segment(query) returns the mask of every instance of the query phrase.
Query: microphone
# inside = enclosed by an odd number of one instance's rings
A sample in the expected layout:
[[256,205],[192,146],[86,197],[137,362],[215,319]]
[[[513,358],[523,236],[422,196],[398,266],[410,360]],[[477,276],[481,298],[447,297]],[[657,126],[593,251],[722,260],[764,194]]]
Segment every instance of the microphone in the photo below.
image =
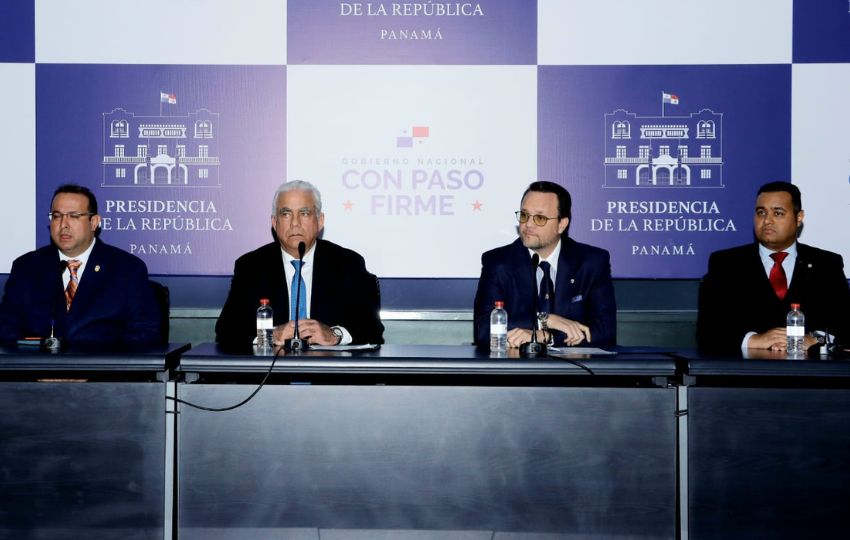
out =
[[[57,311],[56,302],[54,301],[51,306],[51,325],[50,336],[44,340],[44,347],[54,353],[60,351],[62,344],[61,339],[55,336],[55,322]],[[68,260],[60,260],[58,265],[60,278],[68,266]]]
[[291,352],[295,352],[307,349],[308,345],[306,341],[300,339],[299,326],[299,317],[300,293],[302,280],[301,269],[303,265],[303,258],[306,251],[306,245],[303,241],[298,244],[299,265],[297,272],[297,280],[294,325],[294,333],[293,338],[285,342],[285,349]]
[[536,273],[539,262],[539,255],[535,253],[531,258],[532,270],[532,289],[534,292],[532,300],[532,312],[531,317],[532,325],[531,330],[532,336],[532,340],[520,346],[519,350],[521,357],[530,357],[545,356],[547,348],[546,344],[538,342],[536,333],[538,306],[538,298]]

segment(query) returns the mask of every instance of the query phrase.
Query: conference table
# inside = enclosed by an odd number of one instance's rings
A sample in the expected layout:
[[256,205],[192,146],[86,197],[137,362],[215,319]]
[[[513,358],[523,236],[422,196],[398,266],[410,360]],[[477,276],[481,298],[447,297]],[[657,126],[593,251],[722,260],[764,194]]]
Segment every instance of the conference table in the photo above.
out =
[[671,357],[652,353],[620,354],[614,356],[534,359],[492,356],[471,346],[421,346],[387,345],[368,351],[311,351],[272,357],[224,351],[209,343],[184,353],[178,368],[177,398],[208,408],[225,408],[245,400],[267,376],[263,387],[247,403],[229,411],[213,412],[178,403],[177,445],[178,537],[187,539],[484,538],[676,538],[677,472],[675,362]]
[[166,457],[169,437],[165,419],[166,382],[181,353],[189,348],[188,344],[133,351],[65,351],[59,354],[28,348],[0,348],[0,521],[0,539],[83,538],[88,540],[164,538],[166,509],[171,502],[171,490],[166,488]]
[[847,537],[850,521],[844,507],[850,499],[850,361],[824,357],[788,358],[779,353],[708,355],[697,352],[620,348],[614,356],[568,355],[556,358],[498,357],[472,347],[388,345],[365,351],[309,351],[275,357],[221,350],[214,344],[172,346],[144,351],[66,351],[59,355],[37,350],[0,349],[0,538],[372,539],[377,538],[425,539],[726,538]]
[[744,355],[713,356],[686,350],[677,354],[687,396],[681,403],[687,414],[687,449],[683,464],[687,487],[687,503],[682,512],[691,540],[738,538],[850,538],[850,361],[815,355],[801,358],[788,358],[781,352],[752,351]]

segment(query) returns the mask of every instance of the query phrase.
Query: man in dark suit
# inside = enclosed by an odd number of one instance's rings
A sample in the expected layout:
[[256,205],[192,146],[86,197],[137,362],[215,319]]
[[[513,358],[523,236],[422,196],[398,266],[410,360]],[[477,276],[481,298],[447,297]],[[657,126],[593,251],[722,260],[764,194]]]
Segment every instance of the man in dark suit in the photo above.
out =
[[97,347],[131,347],[152,345],[160,341],[159,311],[149,283],[147,269],[142,260],[95,238],[100,222],[95,195],[85,187],[70,184],[57,187],[52,200],[50,214],[50,232],[52,244],[23,255],[14,261],[0,308],[0,341],[7,344],[26,337],[48,337],[52,333],[70,346]]
[[750,348],[757,349],[786,350],[785,322],[792,303],[799,303],[806,318],[805,346],[809,347],[818,341],[810,332],[817,330],[826,331],[846,344],[850,338],[850,292],[843,270],[843,261],[840,255],[796,242],[804,221],[800,192],[796,185],[785,182],[771,182],[758,189],[754,218],[755,243],[715,252],[709,259],[708,271],[700,286],[697,335],[700,348],[710,352],[732,352]]
[[[510,244],[484,253],[482,257],[482,269],[474,304],[474,328],[476,345],[485,346],[489,343],[489,316],[496,300],[504,301],[508,316],[508,347],[517,347],[531,340],[532,325],[541,325],[533,313],[534,298],[538,295],[538,311],[548,313],[543,340],[549,340],[558,346],[573,345],[612,346],[616,341],[616,306],[608,251],[576,242],[567,236],[571,215],[571,197],[566,189],[556,183],[541,181],[532,183],[523,195],[519,213],[519,238]],[[541,262],[536,269],[532,266],[532,258],[535,253]]]
[[[299,309],[299,337],[317,345],[383,343],[383,326],[380,320],[380,296],[376,277],[366,270],[364,259],[357,253],[325,240],[317,239],[324,227],[324,215],[321,210],[321,196],[317,188],[308,182],[294,181],[281,184],[274,196],[271,223],[277,240],[242,256],[236,261],[229,294],[216,325],[217,342],[228,347],[241,348],[251,344],[256,335],[256,311],[262,298],[269,299],[274,312],[274,340],[278,345],[293,337],[295,309]],[[297,293],[296,265],[299,261],[298,245],[303,242],[306,246],[301,273],[304,286],[301,295]],[[300,295],[300,303],[297,307],[294,302]]]

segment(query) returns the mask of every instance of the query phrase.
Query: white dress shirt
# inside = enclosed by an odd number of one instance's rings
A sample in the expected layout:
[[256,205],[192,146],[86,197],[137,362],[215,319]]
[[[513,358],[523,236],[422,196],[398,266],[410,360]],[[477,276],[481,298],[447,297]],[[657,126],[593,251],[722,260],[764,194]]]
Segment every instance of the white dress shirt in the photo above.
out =
[[[76,272],[77,274],[78,282],[81,282],[83,274],[87,266],[87,262],[89,258],[94,245],[97,239],[93,238],[92,242],[86,250],[78,256],[70,257],[59,251],[59,255],[60,261],[66,261],[75,260],[80,261],[80,265]],[[63,284],[63,288],[67,288],[71,278],[70,269],[66,268],[65,269],[62,274]]]

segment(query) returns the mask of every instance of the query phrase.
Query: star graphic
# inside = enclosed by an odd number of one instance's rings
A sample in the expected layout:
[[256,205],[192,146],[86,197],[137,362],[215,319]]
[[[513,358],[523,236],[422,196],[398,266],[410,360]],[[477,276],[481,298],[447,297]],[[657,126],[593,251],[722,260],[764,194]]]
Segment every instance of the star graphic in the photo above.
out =
[[481,211],[481,210],[483,203],[479,202],[481,201],[476,200],[473,204],[472,202],[473,211]]
[[353,204],[350,200],[347,200],[343,205],[346,211],[348,211],[352,210]]

